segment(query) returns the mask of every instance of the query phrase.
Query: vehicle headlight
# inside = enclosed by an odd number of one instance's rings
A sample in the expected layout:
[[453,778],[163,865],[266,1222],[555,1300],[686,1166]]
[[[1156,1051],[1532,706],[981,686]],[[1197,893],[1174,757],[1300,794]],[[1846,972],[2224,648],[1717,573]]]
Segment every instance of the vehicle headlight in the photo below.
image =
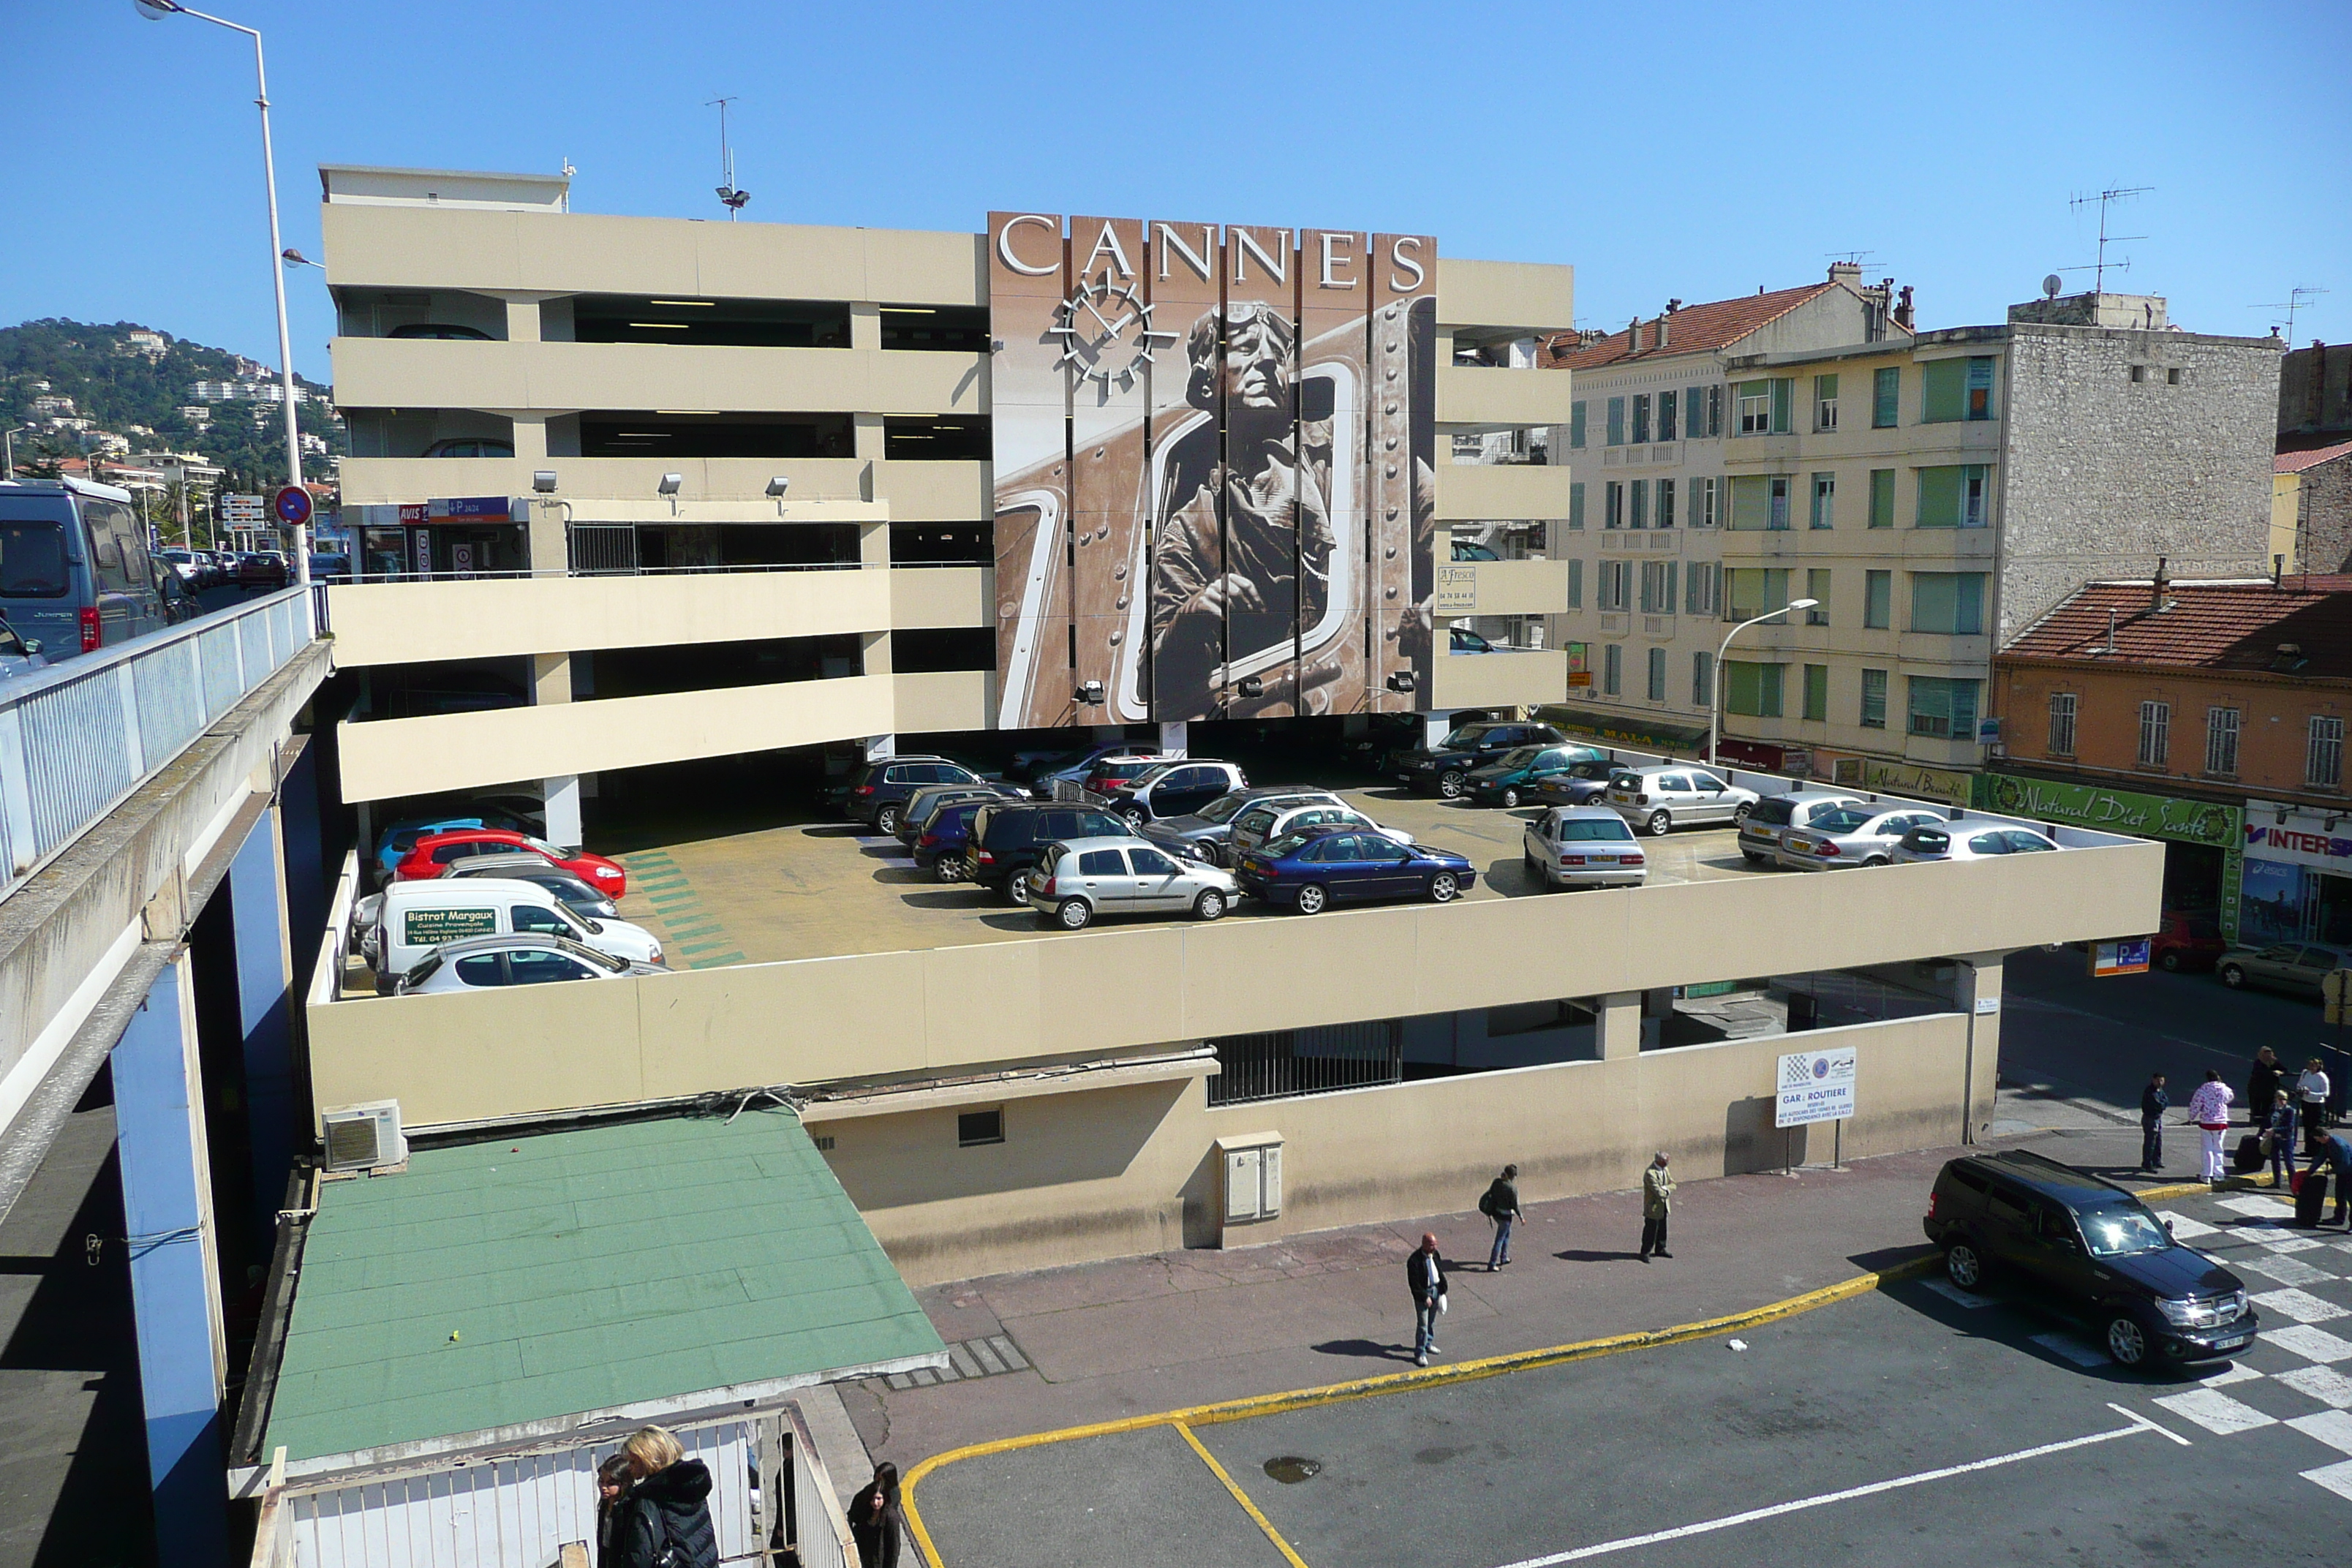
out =
[[2244,1313],[2247,1302],[2246,1293],[2242,1289],[2227,1297],[2203,1300],[2180,1301],[2167,1300],[2159,1300],[2158,1307],[2168,1322],[2177,1327],[2198,1329],[2212,1328],[2234,1321]]

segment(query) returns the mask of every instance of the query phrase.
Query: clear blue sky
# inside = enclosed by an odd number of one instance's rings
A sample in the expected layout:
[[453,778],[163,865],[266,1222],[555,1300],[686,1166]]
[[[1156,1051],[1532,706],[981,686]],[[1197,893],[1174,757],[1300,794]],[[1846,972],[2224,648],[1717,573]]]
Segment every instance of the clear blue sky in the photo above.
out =
[[[1244,4],[949,5],[372,0],[212,0],[268,36],[286,242],[316,256],[319,162],[537,171],[574,163],[577,210],[716,216],[716,94],[735,93],[739,179],[763,220],[978,230],[990,206],[1434,232],[1448,254],[1574,263],[1585,324],[1820,277],[1831,252],[1867,249],[1866,272],[1915,285],[1926,325],[1993,321],[2052,269],[2092,260],[2095,222],[2067,200],[2106,184],[2156,187],[2116,215],[2133,268],[2110,288],[2169,295],[2173,319],[2195,331],[2263,334],[2295,284],[2329,288],[2297,321],[2296,339],[2352,335],[2352,4],[2312,3],[1657,7]],[[12,153],[0,318],[129,319],[275,363],[248,44],[190,18],[142,21],[129,0],[1,0],[0,131]],[[326,380],[331,317],[319,272],[291,275],[297,366]]]

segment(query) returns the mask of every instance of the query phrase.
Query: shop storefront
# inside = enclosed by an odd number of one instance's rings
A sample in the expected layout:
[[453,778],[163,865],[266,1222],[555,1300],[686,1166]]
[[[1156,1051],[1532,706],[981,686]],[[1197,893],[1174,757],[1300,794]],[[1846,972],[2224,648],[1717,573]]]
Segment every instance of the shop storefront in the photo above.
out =
[[[1642,749],[1670,755],[1689,756],[1704,753],[1706,742],[1706,728],[1676,725],[1638,714],[1608,712],[1559,704],[1546,704],[1532,710],[1535,721],[1549,724],[1570,737]],[[1724,749],[1728,760],[1731,747],[1728,742]]]
[[1830,764],[1831,780],[1834,784],[1962,805],[1972,804],[1977,775],[1958,770],[1934,768],[1914,763],[1864,757],[1841,757]]
[[2242,841],[2252,810],[2217,802],[2166,796],[2000,773],[1977,775],[1971,803],[1978,808],[2047,822],[2155,839],[2167,845],[2163,901],[2166,911],[2217,915],[2224,937],[2238,941]]
[[2244,864],[2238,902],[2237,941],[2248,943],[2297,939],[2352,946],[2352,811],[2328,812],[2252,800],[2246,805],[2242,833]]

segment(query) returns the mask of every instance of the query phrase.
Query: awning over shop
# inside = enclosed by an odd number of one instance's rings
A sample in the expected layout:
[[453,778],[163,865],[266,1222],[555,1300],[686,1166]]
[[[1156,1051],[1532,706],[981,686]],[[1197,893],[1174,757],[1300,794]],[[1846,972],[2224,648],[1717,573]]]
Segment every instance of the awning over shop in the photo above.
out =
[[1696,751],[1706,745],[1706,728],[1676,725],[1641,715],[1586,710],[1568,705],[1553,704],[1534,709],[1536,721],[1548,723],[1568,734],[1669,752]]

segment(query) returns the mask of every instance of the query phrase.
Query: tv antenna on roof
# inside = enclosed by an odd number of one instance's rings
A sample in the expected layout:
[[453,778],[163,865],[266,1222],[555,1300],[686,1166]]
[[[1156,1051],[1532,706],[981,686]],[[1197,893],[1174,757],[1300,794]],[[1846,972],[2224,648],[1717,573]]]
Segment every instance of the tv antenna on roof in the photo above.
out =
[[1848,265],[1860,266],[1876,253],[1871,249],[1857,249],[1826,253],[1822,253],[1830,259]]
[[[2070,206],[2078,209],[2095,201],[2100,208],[2100,226],[2096,264],[2092,268],[2095,272],[2094,294],[2103,293],[2104,272],[2106,268],[2105,252],[2107,243],[2143,239],[2147,236],[2110,236],[2107,232],[2109,208],[2116,202],[2152,192],[2156,187],[2105,188],[2094,195],[2077,196],[2070,200]],[[2126,271],[2130,268],[2127,258],[2117,268]]]
[[705,107],[716,105],[719,111],[719,124],[722,156],[722,183],[716,189],[717,196],[729,210],[731,222],[750,199],[750,193],[738,188],[727,124],[728,106],[738,99],[734,96],[721,96],[707,101]]
[[2249,306],[2250,309],[2280,310],[2285,310],[2284,337],[2291,346],[2294,336],[2294,318],[2301,305],[2307,298],[2328,292],[2324,287],[2296,286],[2290,292],[2290,300]]

